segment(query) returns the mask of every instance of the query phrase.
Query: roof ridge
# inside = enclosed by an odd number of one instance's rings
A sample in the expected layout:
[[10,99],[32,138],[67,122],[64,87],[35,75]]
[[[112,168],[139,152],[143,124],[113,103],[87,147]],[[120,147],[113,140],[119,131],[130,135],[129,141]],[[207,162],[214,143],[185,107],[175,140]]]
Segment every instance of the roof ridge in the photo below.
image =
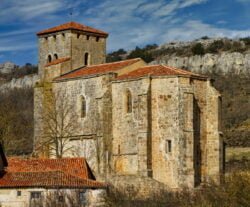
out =
[[134,59],[129,59],[118,61],[106,63],[91,65],[90,65],[86,67],[90,67],[89,68],[98,66],[109,65],[110,64],[111,65],[112,64],[125,62],[134,60],[138,60],[138,61],[143,59],[139,58],[132,58]]
[[99,29],[96,29],[92,27],[76,22],[72,21],[70,21],[56,26],[45,29],[37,33],[38,36],[52,33],[61,31],[70,30],[77,30],[100,35],[104,37],[107,37],[108,35],[109,34]]
[[[172,70],[180,74],[182,73],[182,70],[183,72],[184,73],[189,74],[191,73],[185,72],[187,71],[183,70],[180,69],[169,66],[165,65],[162,65],[164,68]],[[180,70],[181,70],[181,71],[180,72]]]

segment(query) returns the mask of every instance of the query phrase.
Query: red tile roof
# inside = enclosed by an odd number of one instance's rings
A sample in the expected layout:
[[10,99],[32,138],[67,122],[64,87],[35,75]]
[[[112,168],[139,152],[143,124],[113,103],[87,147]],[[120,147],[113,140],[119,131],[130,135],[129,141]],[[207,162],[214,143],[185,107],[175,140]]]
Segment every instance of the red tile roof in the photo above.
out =
[[45,67],[46,67],[54,65],[65,62],[70,60],[70,58],[68,57],[64,58],[57,59],[51,62],[46,64]]
[[61,31],[68,30],[76,30],[91,33],[101,36],[106,37],[108,36],[108,33],[105,32],[88,26],[74,22],[69,22],[61,25],[44,30],[37,33],[38,36],[47,34]]
[[31,159],[9,158],[8,161],[9,165],[6,171],[0,179],[0,188],[15,187],[39,187],[52,188],[56,187],[89,188],[97,188],[103,187],[107,186],[103,183],[95,181],[95,178],[92,173],[85,159],[83,158],[73,158],[51,159]]
[[70,72],[59,77],[54,79],[54,80],[58,80],[71,79],[86,76],[94,75],[98,74],[102,74],[110,72],[114,72],[118,70],[133,64],[142,60],[139,58],[135,58],[137,59],[132,59],[128,60],[102,64],[96,65],[87,66]]
[[161,76],[176,75],[180,75],[197,77],[206,78],[205,76],[202,76],[198,74],[196,74],[186,70],[179,69],[172,67],[161,65],[149,65],[151,66],[147,66],[139,68],[133,71],[123,75],[117,77],[117,80],[131,79],[138,78],[146,76]]

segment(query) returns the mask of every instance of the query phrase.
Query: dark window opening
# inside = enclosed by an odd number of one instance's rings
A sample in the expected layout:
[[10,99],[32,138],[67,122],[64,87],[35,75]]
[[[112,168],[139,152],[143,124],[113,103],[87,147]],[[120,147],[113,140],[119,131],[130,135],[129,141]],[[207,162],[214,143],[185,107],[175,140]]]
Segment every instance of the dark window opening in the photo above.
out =
[[54,54],[54,59],[57,60],[58,59],[58,55],[56,54]]
[[53,35],[54,40],[56,40],[56,35]]
[[80,205],[84,205],[84,207],[87,203],[86,195],[85,191],[81,192],[79,194],[79,199]]
[[84,63],[86,66],[89,65],[89,53],[85,53],[84,58]]
[[48,37],[45,37],[46,42],[48,39]]
[[171,140],[166,140],[165,145],[165,152],[167,153],[171,153],[172,151],[172,145]]
[[77,39],[79,39],[81,35],[79,32],[77,35]]
[[17,191],[17,196],[21,196],[21,191]]
[[98,42],[100,38],[98,37],[96,37],[96,42]]
[[86,39],[89,40],[90,38],[89,34],[88,36],[87,34]]
[[118,155],[120,155],[120,145],[118,145]]
[[65,33],[62,33],[62,36],[65,37]]
[[52,60],[52,56],[50,55],[48,55],[47,63],[50,63]]
[[127,113],[131,113],[132,111],[132,95],[130,91],[128,89],[126,92],[126,111]]
[[31,199],[37,199],[41,198],[41,192],[31,192]]
[[64,196],[60,195],[59,197],[58,195],[58,201],[62,203],[63,201],[64,203]]
[[81,118],[87,117],[86,116],[86,101],[84,97],[82,95],[81,100]]

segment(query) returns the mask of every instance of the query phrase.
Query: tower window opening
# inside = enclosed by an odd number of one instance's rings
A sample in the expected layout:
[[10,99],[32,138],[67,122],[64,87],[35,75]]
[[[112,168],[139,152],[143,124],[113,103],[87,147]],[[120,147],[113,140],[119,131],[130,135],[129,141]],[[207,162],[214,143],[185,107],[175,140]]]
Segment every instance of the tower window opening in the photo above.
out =
[[120,149],[120,145],[118,145],[118,154],[119,156],[121,152]]
[[77,35],[77,39],[79,39],[81,35],[79,32]]
[[84,96],[81,96],[81,118],[87,117],[86,116],[86,100]]
[[52,61],[52,57],[53,56],[49,55],[48,54],[47,63],[50,63]]
[[54,40],[56,40],[56,35],[53,35]]
[[88,36],[87,34],[86,39],[89,40],[90,38],[89,34]]
[[132,111],[132,95],[130,91],[128,89],[126,92],[126,101],[125,105],[126,107],[126,111],[127,113],[131,113]]
[[96,38],[96,42],[99,42],[99,39],[101,38],[97,37]]
[[89,53],[85,53],[84,58],[84,64],[85,66],[89,65]]
[[58,55],[56,54],[54,54],[54,59],[57,60],[58,59]]
[[172,149],[172,144],[171,140],[166,140],[165,145],[165,152],[167,153],[171,153]]
[[62,37],[65,38],[65,33],[62,33]]

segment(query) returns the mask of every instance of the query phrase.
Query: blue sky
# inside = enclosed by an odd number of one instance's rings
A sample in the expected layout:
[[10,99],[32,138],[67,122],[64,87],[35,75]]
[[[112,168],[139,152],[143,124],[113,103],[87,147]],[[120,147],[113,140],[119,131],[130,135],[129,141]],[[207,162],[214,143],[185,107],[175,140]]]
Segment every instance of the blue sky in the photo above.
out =
[[[131,49],[137,46],[143,46],[147,44],[155,43],[159,44],[175,40],[192,40],[206,35],[212,37],[224,36],[234,38],[246,36],[250,36],[250,0],[0,0],[0,62],[11,61],[23,66],[27,62],[37,64],[37,43],[36,32],[51,27],[67,22],[71,20],[109,32],[108,45],[108,51],[116,50],[120,48]],[[68,15],[73,10],[73,16]]]

